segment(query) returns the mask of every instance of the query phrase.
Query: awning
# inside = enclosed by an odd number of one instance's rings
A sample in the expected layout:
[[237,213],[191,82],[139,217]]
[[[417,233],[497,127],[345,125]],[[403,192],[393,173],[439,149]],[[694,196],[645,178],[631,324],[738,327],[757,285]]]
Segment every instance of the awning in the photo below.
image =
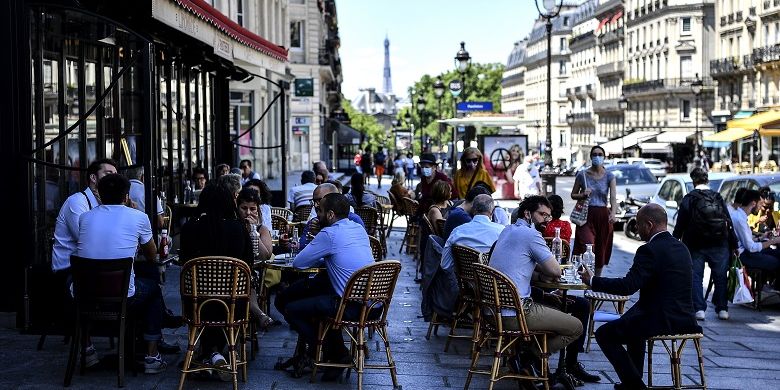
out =
[[743,110],[738,112],[734,115],[734,119],[740,119],[749,117],[753,115],[755,111],[756,110]]
[[747,130],[740,128],[729,128],[725,130],[703,137],[703,146],[708,147],[728,147],[733,142],[752,135],[754,131]]
[[641,142],[642,142],[659,134],[657,132],[649,131],[636,131],[629,134],[624,137],[613,140],[600,145],[604,149],[607,154],[622,154],[623,150],[634,146]]
[[691,131],[665,131],[657,136],[656,139],[657,142],[673,143],[687,143],[687,138],[695,134],[695,132]]
[[763,134],[763,130],[771,125],[775,125],[780,123],[780,111],[767,111],[742,119],[735,119],[727,122],[727,129],[738,128],[750,131],[754,131],[757,130]]
[[672,154],[672,149],[670,143],[660,142],[645,142],[640,145],[640,149],[641,149],[643,153],[668,154]]
[[524,125],[533,127],[531,125],[537,121],[529,120],[513,116],[471,116],[464,118],[455,118],[438,120],[439,123],[444,123],[451,126],[474,126],[478,128],[485,127],[493,127],[516,126]]
[[621,10],[622,11],[618,11],[611,19],[610,23],[614,23],[618,21],[623,15],[623,11]]
[[598,33],[598,31],[602,29],[610,20],[610,17],[607,17],[600,21],[600,22],[598,26],[595,30],[594,32]]

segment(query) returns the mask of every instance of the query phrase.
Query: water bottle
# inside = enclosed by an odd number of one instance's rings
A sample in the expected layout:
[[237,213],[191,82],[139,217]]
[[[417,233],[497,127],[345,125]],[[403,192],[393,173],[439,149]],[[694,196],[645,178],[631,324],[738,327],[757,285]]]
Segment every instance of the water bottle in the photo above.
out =
[[256,224],[250,223],[249,226],[249,234],[253,251],[254,258],[256,261],[259,257],[259,253],[260,237]]
[[194,198],[193,193],[193,191],[189,180],[186,180],[185,184],[184,195],[184,203],[186,204],[193,203]]
[[582,261],[585,266],[592,272],[594,272],[595,262],[595,254],[593,251],[593,244],[586,244],[586,251],[582,256]]
[[161,260],[163,260],[168,257],[169,252],[169,248],[168,246],[169,242],[168,231],[167,229],[161,229],[161,235],[159,243],[158,253]]
[[556,227],[555,230],[555,236],[552,241],[551,245],[551,249],[552,253],[559,264],[563,264],[564,260],[562,256],[563,249],[562,240],[560,237],[560,228]]

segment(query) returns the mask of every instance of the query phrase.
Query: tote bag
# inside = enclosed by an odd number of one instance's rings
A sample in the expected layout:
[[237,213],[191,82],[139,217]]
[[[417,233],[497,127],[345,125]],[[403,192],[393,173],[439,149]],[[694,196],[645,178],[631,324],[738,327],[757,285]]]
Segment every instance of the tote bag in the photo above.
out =
[[[570,214],[570,221],[578,226],[582,226],[587,223],[589,201],[589,197],[579,200],[578,200],[571,213]],[[587,179],[586,174],[582,172],[583,183],[584,189],[587,189]]]

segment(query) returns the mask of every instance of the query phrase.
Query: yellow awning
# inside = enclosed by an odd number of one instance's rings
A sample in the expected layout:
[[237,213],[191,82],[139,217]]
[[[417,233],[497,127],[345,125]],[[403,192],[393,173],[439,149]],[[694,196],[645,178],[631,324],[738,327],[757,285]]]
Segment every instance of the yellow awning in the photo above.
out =
[[731,120],[727,122],[727,129],[737,128],[749,131],[753,131],[758,130],[762,136],[771,136],[780,134],[777,129],[768,129],[769,125],[774,125],[780,122],[780,111],[767,111],[746,118]]
[[709,142],[718,143],[722,142],[726,142],[730,143],[735,141],[752,135],[753,131],[740,128],[729,128],[725,130],[704,137],[702,141]]

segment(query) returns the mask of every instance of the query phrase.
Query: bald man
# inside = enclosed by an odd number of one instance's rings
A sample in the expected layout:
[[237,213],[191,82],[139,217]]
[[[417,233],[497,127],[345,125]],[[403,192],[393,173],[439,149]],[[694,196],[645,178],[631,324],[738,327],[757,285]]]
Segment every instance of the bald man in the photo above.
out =
[[[316,213],[322,198],[327,195],[333,193],[341,193],[337,186],[331,183],[326,182],[318,185],[313,192],[312,203],[313,204],[312,211],[312,215],[309,219],[316,217]],[[309,242],[308,234],[310,226],[308,222],[303,231],[302,237],[300,237],[299,244],[301,250],[307,246]],[[354,213],[351,206],[348,215],[348,219],[364,227],[365,227],[364,223],[361,218],[361,217]]]
[[691,258],[686,246],[673,237],[667,230],[667,214],[660,205],[648,204],[640,209],[637,216],[637,225],[640,236],[646,243],[637,250],[631,267],[624,278],[593,277],[589,271],[582,270],[583,282],[592,286],[593,291],[619,295],[631,295],[638,291],[640,295],[637,303],[618,319],[603,325],[596,331],[596,339],[600,347],[613,366],[621,381],[614,389],[646,389],[642,379],[646,340],[653,336],[668,334],[698,333],[702,331],[695,321],[692,299]]

